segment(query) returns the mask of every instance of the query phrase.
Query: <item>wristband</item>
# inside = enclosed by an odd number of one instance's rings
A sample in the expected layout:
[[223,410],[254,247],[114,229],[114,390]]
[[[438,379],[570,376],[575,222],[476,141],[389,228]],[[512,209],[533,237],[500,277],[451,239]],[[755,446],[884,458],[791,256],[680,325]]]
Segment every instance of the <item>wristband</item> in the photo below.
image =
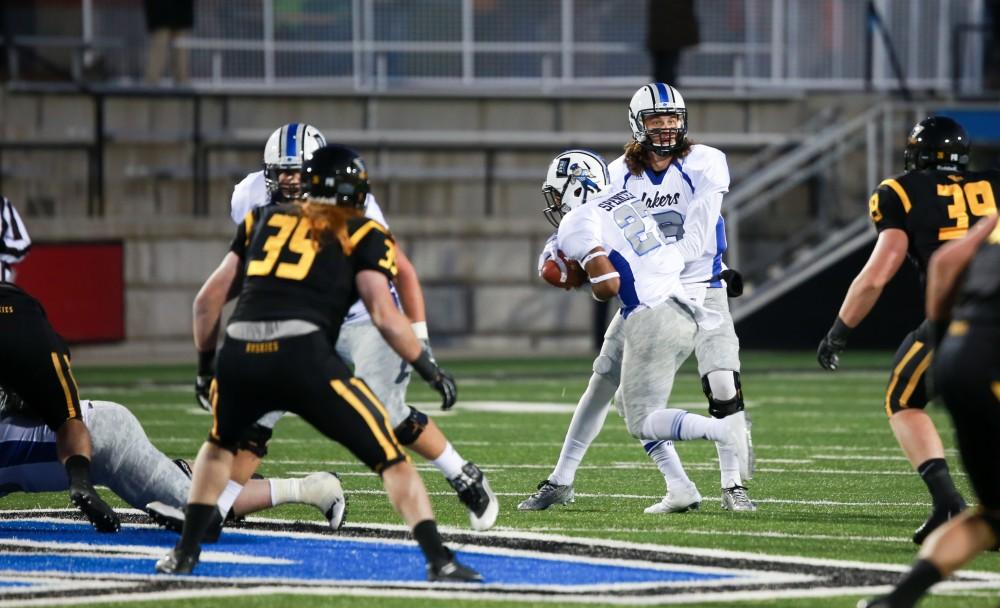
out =
[[584,257],[580,264],[581,264],[581,267],[586,267],[587,264],[594,259],[601,256],[608,257],[607,251],[600,251],[591,253]]
[[216,349],[211,349],[206,351],[198,351],[198,368],[197,375],[201,376],[210,375],[214,375]]
[[848,337],[853,329],[845,324],[838,316],[828,333],[830,340],[842,343],[846,343]]
[[620,276],[618,272],[612,272],[606,274],[595,277],[589,279],[592,284],[596,284],[614,278],[619,278]]
[[415,322],[410,325],[417,339],[426,341],[430,339],[429,338],[426,321],[422,321],[418,322]]

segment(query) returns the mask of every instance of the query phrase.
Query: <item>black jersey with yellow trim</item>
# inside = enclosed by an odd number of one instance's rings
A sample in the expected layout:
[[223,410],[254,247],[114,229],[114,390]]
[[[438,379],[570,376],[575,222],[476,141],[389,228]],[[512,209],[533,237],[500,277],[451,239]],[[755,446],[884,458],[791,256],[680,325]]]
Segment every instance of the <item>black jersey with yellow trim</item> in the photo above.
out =
[[977,323],[985,323],[993,325],[1000,325],[1000,224],[998,224],[980,246],[968,268],[963,286],[960,290],[958,298],[959,303],[954,314],[955,319]]
[[963,237],[971,226],[980,218],[996,211],[996,197],[1000,192],[1000,172],[994,170],[979,172],[926,169],[908,172],[883,180],[869,199],[869,214],[879,232],[892,228],[904,230],[909,238],[908,255],[919,271],[922,279],[926,276],[927,264],[932,253],[945,242]]
[[347,219],[348,251],[335,239],[317,244],[313,238],[308,220],[301,215],[299,206],[292,204],[282,204],[254,210],[237,231],[232,248],[239,256],[242,242],[244,248],[241,256],[245,276],[236,309],[230,321],[257,321],[299,319],[313,322],[328,332],[337,332],[351,305],[359,296],[354,280],[359,271],[372,270],[382,273],[391,281],[396,277],[396,247],[392,235],[379,223],[364,217],[352,217]]

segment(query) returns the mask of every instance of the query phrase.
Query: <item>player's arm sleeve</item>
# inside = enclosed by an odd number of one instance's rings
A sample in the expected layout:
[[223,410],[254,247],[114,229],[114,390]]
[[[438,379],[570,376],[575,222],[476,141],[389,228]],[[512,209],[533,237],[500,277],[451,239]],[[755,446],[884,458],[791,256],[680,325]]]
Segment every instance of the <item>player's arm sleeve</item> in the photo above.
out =
[[905,230],[906,226],[906,216],[910,205],[908,196],[900,184],[894,178],[883,181],[869,199],[869,215],[879,233],[887,229],[893,228]]
[[686,262],[700,258],[704,255],[706,245],[714,232],[720,216],[723,192],[717,191],[702,195],[690,202],[687,215],[684,220],[684,238],[672,243]]
[[[579,262],[583,260],[594,248],[604,246],[599,237],[600,229],[598,218],[592,213],[579,212],[567,215],[560,224],[557,234],[557,246],[566,256]],[[580,208],[580,211],[589,211],[584,208]]]
[[398,274],[396,245],[393,237],[376,222],[370,221],[362,225],[349,236],[354,247],[351,254],[356,273],[365,270],[372,270],[382,273],[391,281],[395,280]]

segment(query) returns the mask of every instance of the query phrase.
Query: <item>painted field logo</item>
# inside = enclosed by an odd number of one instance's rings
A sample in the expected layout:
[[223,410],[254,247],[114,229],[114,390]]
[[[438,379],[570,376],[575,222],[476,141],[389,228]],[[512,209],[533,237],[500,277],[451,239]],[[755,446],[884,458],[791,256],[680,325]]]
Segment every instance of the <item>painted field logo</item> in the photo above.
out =
[[[624,604],[685,603],[868,593],[897,580],[901,568],[868,564],[778,557],[507,532],[446,535],[463,561],[485,575],[485,584],[427,584],[423,558],[404,530],[395,526],[351,526],[335,534],[312,524],[257,519],[226,531],[218,544],[206,545],[195,576],[176,577],[153,574],[153,564],[176,540],[176,535],[145,524],[143,515],[125,515],[127,523],[118,535],[99,534],[64,511],[0,513],[0,605],[28,605],[43,601],[158,599],[270,593],[420,597],[499,599],[555,602],[594,602]],[[1000,585],[1000,574],[964,573],[950,586],[989,587]]]

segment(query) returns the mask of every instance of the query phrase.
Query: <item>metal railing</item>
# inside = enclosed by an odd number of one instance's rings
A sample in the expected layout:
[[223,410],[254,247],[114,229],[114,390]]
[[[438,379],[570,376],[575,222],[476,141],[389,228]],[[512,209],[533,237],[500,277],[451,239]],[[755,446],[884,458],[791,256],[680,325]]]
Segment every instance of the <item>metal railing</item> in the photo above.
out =
[[[221,87],[294,87],[303,83],[358,90],[440,87],[526,87],[546,89],[569,86],[633,85],[648,80],[651,72],[644,41],[646,34],[645,1],[622,0],[198,0],[195,30],[175,43],[190,53],[193,80],[197,85]],[[958,51],[965,67],[963,90],[975,92],[982,84],[973,71],[986,46],[981,36],[965,37],[964,24],[983,24],[986,19],[982,0],[701,0],[697,4],[702,43],[685,52],[679,72],[684,86],[732,88],[861,89],[895,90],[899,85],[885,40],[892,43],[910,88],[950,92]],[[19,34],[8,48],[69,48],[82,66],[99,63],[110,81],[133,82],[142,78],[146,40],[141,3],[118,0],[82,0],[80,37],[60,37]],[[887,37],[876,36],[868,15],[876,13]]]
[[[885,102],[841,123],[833,119],[829,127],[800,140],[800,144],[769,163],[766,168],[737,184],[727,197],[725,206],[729,247],[727,255],[729,265],[744,272],[751,287],[746,297],[733,301],[733,316],[737,321],[742,320],[875,238],[864,202],[882,178],[899,172],[902,142],[900,136],[916,119],[924,115],[921,106]],[[838,183],[847,184],[851,190],[826,198],[811,193],[819,202],[808,218],[767,255],[745,256],[742,251],[744,224],[774,211],[775,205],[783,201],[787,204],[787,194],[801,185],[838,170],[844,173],[863,176],[863,180],[840,179]],[[839,167],[840,162],[852,159],[863,159],[864,166]],[[825,187],[820,183],[813,191]]]

